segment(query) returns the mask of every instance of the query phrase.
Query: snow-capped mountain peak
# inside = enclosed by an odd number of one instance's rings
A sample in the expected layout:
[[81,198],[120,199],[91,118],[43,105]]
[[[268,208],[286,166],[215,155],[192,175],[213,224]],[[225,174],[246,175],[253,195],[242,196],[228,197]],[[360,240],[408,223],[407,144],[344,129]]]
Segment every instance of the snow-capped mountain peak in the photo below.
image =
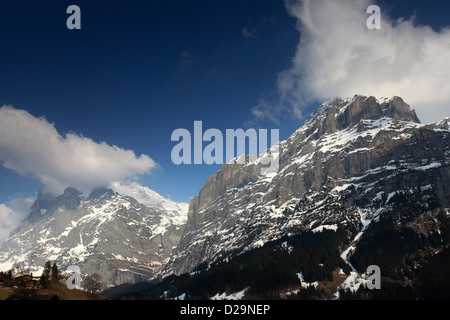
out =
[[178,203],[164,197],[147,187],[141,185],[136,182],[128,182],[115,182],[111,183],[110,188],[116,192],[122,194],[127,195],[132,197],[144,205],[151,208],[164,208],[167,213],[167,217],[171,219],[174,224],[181,225],[187,222],[188,203]]

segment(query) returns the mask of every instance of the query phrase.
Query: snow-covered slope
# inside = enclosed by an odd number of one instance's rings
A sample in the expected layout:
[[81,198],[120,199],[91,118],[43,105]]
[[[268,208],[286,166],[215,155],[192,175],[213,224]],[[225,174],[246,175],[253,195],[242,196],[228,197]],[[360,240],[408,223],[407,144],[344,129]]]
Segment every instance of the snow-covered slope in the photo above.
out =
[[157,209],[163,208],[166,212],[166,216],[173,224],[180,225],[184,225],[187,220],[187,215],[189,204],[187,203],[178,203],[164,197],[147,187],[142,186],[135,182],[112,182],[110,188],[116,192],[122,194],[132,197],[147,207]]

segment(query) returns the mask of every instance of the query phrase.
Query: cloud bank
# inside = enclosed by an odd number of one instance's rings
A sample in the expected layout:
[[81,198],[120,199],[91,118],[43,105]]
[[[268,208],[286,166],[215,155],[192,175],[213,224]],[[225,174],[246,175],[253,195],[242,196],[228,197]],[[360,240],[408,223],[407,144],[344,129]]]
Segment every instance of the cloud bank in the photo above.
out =
[[[62,135],[58,133],[53,124],[49,123],[45,118],[38,118],[23,110],[16,109],[10,106],[2,106],[0,110],[0,160],[3,166],[22,175],[28,175],[38,178],[52,193],[59,193],[68,186],[72,186],[84,192],[88,192],[94,188],[107,185],[111,182],[148,173],[158,165],[147,155],[141,155],[137,157],[133,151],[109,145],[105,142],[97,143],[91,139],[73,133]],[[9,214],[7,209],[3,208],[3,214]]]
[[32,205],[35,199],[33,198],[15,198],[8,204],[0,204],[0,242],[4,241],[8,237],[13,230],[18,227],[21,222],[29,213],[29,209]]
[[17,214],[9,207],[4,204],[0,204],[0,242],[1,242],[7,238],[12,230],[16,227],[17,227],[21,220]]
[[369,6],[376,3],[372,0],[286,0],[285,4],[289,14],[297,19],[297,28],[300,33],[300,40],[289,68],[279,74],[277,84],[280,101],[276,107],[268,107],[266,103],[261,103],[253,109],[253,114],[258,118],[269,118],[286,109],[298,118],[302,117],[305,106],[317,100],[324,100],[338,96],[345,98],[358,94],[382,97],[400,96],[415,109],[422,122],[430,122],[439,120],[450,115],[450,28],[445,28],[437,32],[428,26],[415,25],[414,16],[408,19],[392,20],[381,5],[381,30],[368,30],[366,23],[370,15],[365,12]]

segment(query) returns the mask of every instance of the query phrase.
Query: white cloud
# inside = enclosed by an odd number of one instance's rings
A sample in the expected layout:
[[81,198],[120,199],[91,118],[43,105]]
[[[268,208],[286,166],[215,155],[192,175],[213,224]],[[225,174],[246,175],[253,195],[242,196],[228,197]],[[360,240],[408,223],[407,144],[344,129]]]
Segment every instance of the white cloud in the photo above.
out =
[[301,37],[290,67],[279,74],[277,85],[283,105],[300,117],[302,109],[309,103],[339,96],[344,98],[359,94],[381,97],[401,96],[417,113],[422,122],[430,122],[439,120],[450,115],[450,27],[436,32],[431,27],[416,25],[413,18],[393,21],[381,5],[381,30],[369,30],[365,24],[370,15],[366,13],[368,6],[376,3],[372,0],[286,0],[287,11],[297,19],[297,27]]
[[17,227],[20,222],[20,219],[18,222],[18,215],[16,215],[14,211],[6,205],[4,204],[0,204],[0,242],[1,242],[7,238],[12,230],[16,227]]
[[62,136],[58,133],[53,124],[49,123],[45,118],[38,118],[23,110],[19,110],[9,106],[2,106],[0,110],[0,159],[4,167],[15,171],[23,175],[29,175],[36,177],[54,193],[60,193],[65,187],[72,186],[84,192],[88,192],[96,187],[109,185],[111,181],[121,180],[134,176],[148,173],[157,166],[155,162],[145,154],[137,157],[133,151],[109,145],[105,142],[97,143],[91,139],[73,133]]
[[18,227],[22,220],[30,213],[30,209],[35,199],[30,197],[19,197],[13,199],[7,204],[0,204],[0,242],[4,241],[10,234],[14,229]]
[[4,241],[10,234],[14,229],[18,227],[22,220],[29,214],[29,210],[34,200],[33,198],[15,198],[8,204],[0,204],[0,242]]
[[37,198],[31,197],[24,197],[23,196],[14,198],[10,201],[9,201],[8,205],[19,217],[21,219],[25,218],[30,213],[30,209],[36,199]]
[[11,200],[8,204],[0,203],[0,242],[1,242],[8,238],[12,231],[19,226],[23,219],[27,217],[30,212],[30,209],[35,199],[30,197],[19,197]]

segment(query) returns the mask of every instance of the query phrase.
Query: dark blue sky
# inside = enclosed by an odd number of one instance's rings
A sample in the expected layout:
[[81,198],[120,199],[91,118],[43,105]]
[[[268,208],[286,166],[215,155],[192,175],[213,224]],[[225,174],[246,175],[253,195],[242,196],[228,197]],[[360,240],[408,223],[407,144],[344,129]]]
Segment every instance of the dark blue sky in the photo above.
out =
[[[194,120],[202,120],[205,128],[242,128],[245,122],[252,120],[251,110],[261,97],[275,95],[275,84],[279,73],[288,67],[300,38],[295,19],[289,16],[282,0],[268,0],[122,1],[1,1],[0,6],[0,105],[7,104],[26,110],[36,117],[43,116],[62,134],[72,132],[100,141],[134,151],[137,155],[146,154],[160,164],[161,168],[137,181],[176,201],[186,201],[197,193],[207,178],[217,170],[219,166],[174,166],[170,157],[174,143],[170,141],[171,132],[179,127],[192,131]],[[416,13],[417,23],[430,25],[436,29],[448,25],[449,1],[381,1],[379,5],[394,17],[408,17]],[[40,180],[24,177],[1,166],[0,171],[0,203],[17,196],[36,194],[40,186]],[[269,129],[280,128],[280,139],[285,139],[301,125],[301,121],[286,117],[281,126],[270,122],[258,122],[258,126]],[[66,25],[66,7],[76,3],[81,9],[82,30],[67,30]]]

